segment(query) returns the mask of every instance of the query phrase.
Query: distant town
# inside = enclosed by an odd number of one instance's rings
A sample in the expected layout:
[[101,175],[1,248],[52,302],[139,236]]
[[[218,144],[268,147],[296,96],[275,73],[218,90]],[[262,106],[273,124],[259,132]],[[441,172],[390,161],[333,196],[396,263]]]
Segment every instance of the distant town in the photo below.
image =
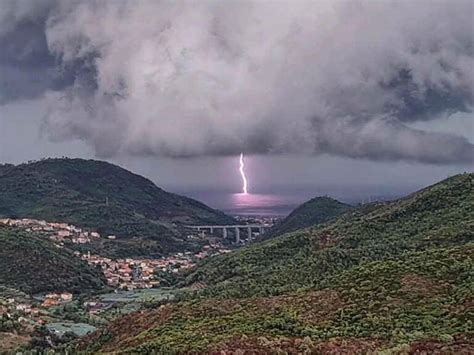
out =
[[[156,275],[157,271],[173,274],[178,273],[180,269],[186,269],[194,266],[197,261],[211,256],[231,252],[219,241],[203,246],[202,250],[196,253],[186,252],[181,252],[168,256],[155,259],[149,258],[135,258],[113,259],[93,254],[74,251],[73,255],[102,270],[108,285],[114,288],[123,290],[146,289],[160,286],[160,282]],[[101,236],[97,231],[88,231],[79,227],[65,223],[58,223],[32,219],[0,219],[0,224],[22,228],[28,232],[34,232],[39,235],[43,235],[53,241],[58,247],[63,248],[66,243],[85,244],[101,238],[116,239],[116,235]],[[247,242],[243,239],[242,243]]]
[[[202,259],[231,252],[230,248],[223,244],[222,238],[209,238],[209,244],[203,246],[199,252],[181,252],[159,258],[128,258],[114,259],[86,252],[72,251],[74,256],[101,270],[110,288],[116,292],[153,289],[167,286],[158,275],[168,275],[172,277],[182,270],[189,269]],[[74,299],[74,294],[67,292],[54,291],[46,294],[36,295],[32,298],[21,294],[0,298],[0,316],[19,321],[31,326],[47,324],[47,320],[50,315],[48,309],[71,303]],[[59,248],[64,248],[71,244],[81,245],[93,242],[103,238],[113,240],[119,236],[111,235],[102,236],[98,231],[89,230],[65,223],[49,222],[42,220],[4,218],[0,220],[0,225],[16,227],[49,239]],[[94,298],[86,301],[82,305],[90,315],[95,315],[99,312],[109,309],[114,301],[104,302]],[[267,217],[261,219],[240,217],[238,221],[242,224],[258,223],[268,226],[274,223],[274,219]],[[240,241],[240,246],[253,241],[260,233],[255,233]],[[202,238],[207,231],[196,231],[195,234],[189,234],[187,238]]]

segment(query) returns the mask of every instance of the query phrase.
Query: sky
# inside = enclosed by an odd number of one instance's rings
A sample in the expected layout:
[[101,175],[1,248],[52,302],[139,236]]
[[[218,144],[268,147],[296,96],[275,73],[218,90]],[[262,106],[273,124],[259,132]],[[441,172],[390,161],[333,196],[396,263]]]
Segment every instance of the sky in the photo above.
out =
[[1,0],[0,5],[0,162],[17,163],[49,156],[68,156],[108,160],[145,175],[169,190],[190,193],[209,190],[230,192],[240,190],[238,154],[245,152],[251,192],[297,191],[324,192],[335,185],[348,190],[368,186],[375,190],[408,191],[434,182],[455,173],[473,170],[474,156],[474,10],[472,1],[456,0],[382,1],[150,1]]

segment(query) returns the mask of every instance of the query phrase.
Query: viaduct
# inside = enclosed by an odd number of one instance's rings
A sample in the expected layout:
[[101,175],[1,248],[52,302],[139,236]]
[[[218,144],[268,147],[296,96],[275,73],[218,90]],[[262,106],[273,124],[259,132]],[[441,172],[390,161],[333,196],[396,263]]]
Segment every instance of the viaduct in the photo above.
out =
[[252,230],[257,229],[260,234],[264,234],[266,229],[270,228],[270,226],[263,225],[257,224],[246,224],[244,225],[210,225],[190,226],[187,227],[198,231],[204,234],[204,231],[209,230],[210,234],[214,234],[214,231],[218,230],[222,230],[223,238],[227,238],[229,231],[234,231],[235,235],[235,242],[238,243],[240,242],[240,235],[241,229],[246,230],[249,239],[252,235]]

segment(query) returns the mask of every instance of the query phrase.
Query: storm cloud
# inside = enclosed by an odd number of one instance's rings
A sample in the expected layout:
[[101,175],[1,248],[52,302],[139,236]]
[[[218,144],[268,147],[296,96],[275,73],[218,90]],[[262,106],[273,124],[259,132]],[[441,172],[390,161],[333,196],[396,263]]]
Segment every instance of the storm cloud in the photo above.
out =
[[315,154],[328,153],[333,155],[374,160],[403,160],[440,164],[473,163],[474,145],[465,138],[454,134],[430,132],[412,128],[412,122],[448,119],[454,112],[471,112],[474,100],[474,11],[472,1],[290,1],[286,2],[242,1],[67,1],[4,1],[0,5],[0,103],[36,97],[48,108],[43,127],[51,139],[64,140],[78,137],[93,146],[98,156],[109,157],[125,154],[180,157],[206,155],[229,155],[241,152],[270,154],[287,153]]

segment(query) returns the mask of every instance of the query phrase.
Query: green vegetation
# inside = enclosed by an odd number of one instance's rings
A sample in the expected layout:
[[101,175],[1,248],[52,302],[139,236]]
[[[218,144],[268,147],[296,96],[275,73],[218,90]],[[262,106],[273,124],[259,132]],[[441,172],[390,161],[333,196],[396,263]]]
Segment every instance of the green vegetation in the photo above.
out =
[[59,248],[47,239],[36,236],[31,233],[15,228],[0,226],[0,282],[4,294],[7,287],[21,291],[27,294],[32,294],[50,291],[67,291],[75,293],[86,293],[96,291],[105,288],[105,280],[101,272],[91,267],[86,263],[73,255],[67,250]]
[[299,206],[293,211],[283,220],[268,231],[265,236],[267,238],[276,236],[291,232],[304,228],[327,222],[353,209],[352,206],[343,203],[328,197],[316,197],[306,202]]
[[414,252],[405,254],[402,258],[363,263],[328,280],[330,287],[277,296],[240,299],[213,299],[171,304],[144,313],[128,315],[115,321],[103,332],[96,333],[82,343],[82,348],[91,351],[148,353],[225,350],[293,351],[329,352],[336,349],[340,351],[350,345],[349,353],[386,349],[412,350],[422,346],[441,344],[445,351],[452,351],[461,345],[463,349],[474,348],[472,338],[474,334],[473,313],[469,306],[474,285],[472,266],[474,254],[474,243],[456,248],[435,248],[427,252]]
[[42,219],[53,222],[65,222],[95,230],[104,235],[118,235],[117,241],[103,240],[91,251],[112,256],[159,255],[194,247],[185,240],[182,226],[189,224],[227,224],[235,222],[232,218],[197,201],[163,191],[147,179],[114,165],[100,161],[76,159],[48,159],[40,161],[16,166],[10,165],[0,165],[0,216],[18,218],[29,218]]
[[397,201],[379,206],[364,213],[357,212],[346,214],[329,225],[305,229],[281,236],[268,241],[242,248],[230,254],[214,257],[205,261],[183,281],[185,286],[199,281],[209,286],[201,292],[203,296],[232,297],[262,296],[275,295],[304,288],[318,287],[325,278],[365,261],[378,260],[400,256],[407,252],[425,250],[433,247],[461,245],[474,239],[474,199],[473,174],[465,174],[453,177],[431,187]]
[[298,231],[259,244],[255,244],[226,255],[210,258],[189,274],[183,284],[188,285],[198,282],[207,284],[207,288],[190,295],[184,300],[118,318],[103,330],[86,337],[79,345],[80,350],[96,352],[154,353],[197,351],[243,351],[264,352],[361,353],[384,350],[388,353],[462,353],[474,352],[474,328],[472,306],[474,286],[474,204],[473,173],[453,177],[400,200],[347,214],[330,224]]

